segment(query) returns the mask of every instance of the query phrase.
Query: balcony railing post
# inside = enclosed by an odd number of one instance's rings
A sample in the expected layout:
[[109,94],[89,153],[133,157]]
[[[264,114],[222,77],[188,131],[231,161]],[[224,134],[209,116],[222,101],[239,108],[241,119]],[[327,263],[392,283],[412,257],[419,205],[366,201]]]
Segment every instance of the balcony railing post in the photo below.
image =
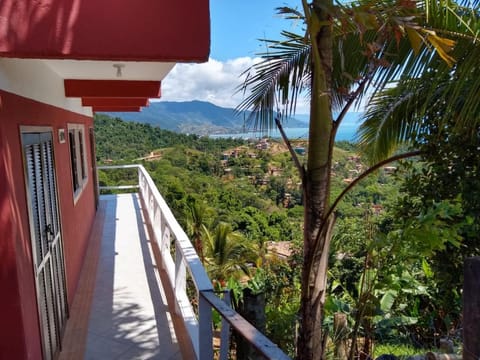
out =
[[[226,319],[222,317],[221,329],[220,340],[220,360],[227,360],[228,358],[230,341],[230,325]],[[231,299],[230,290],[226,290],[224,294],[223,300],[227,306],[231,307]]]
[[163,217],[163,215],[160,211],[161,233],[161,247],[162,259],[164,259],[163,266],[164,264],[164,269],[168,271],[168,270],[165,266],[167,265],[165,259],[170,253],[170,231],[169,227],[164,225],[165,223]]
[[199,360],[209,360],[213,359],[213,340],[212,317],[212,310],[211,306],[207,300],[203,297],[203,293],[201,290],[198,294],[199,304],[199,308],[198,312],[199,320],[199,335],[198,339],[199,343]]
[[[181,249],[179,249],[178,242],[175,242],[175,295],[177,299],[182,294],[186,292],[186,269],[181,251]],[[181,309],[179,309],[179,305],[177,301],[175,305],[176,307],[176,312],[181,315]]]
[[137,168],[138,184],[141,194],[143,191],[144,187],[144,183],[142,175],[141,168],[139,167]]
[[151,215],[150,215],[152,219],[152,225],[153,231],[155,235],[155,240],[159,246],[160,247],[161,246],[162,234],[162,230],[161,215],[159,206],[155,204],[153,197],[153,194],[149,193],[149,210]]

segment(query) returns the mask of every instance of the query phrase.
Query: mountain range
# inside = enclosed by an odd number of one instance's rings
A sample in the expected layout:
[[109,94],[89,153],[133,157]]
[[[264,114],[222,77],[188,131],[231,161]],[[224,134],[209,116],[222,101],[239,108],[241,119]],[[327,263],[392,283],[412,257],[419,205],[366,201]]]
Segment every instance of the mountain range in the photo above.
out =
[[[220,107],[208,102],[200,101],[176,102],[161,101],[159,102],[151,102],[150,106],[143,108],[141,112],[127,112],[103,113],[113,117],[117,117],[123,120],[149,124],[164,129],[182,133],[192,133],[200,135],[207,135],[237,132],[244,130],[244,122],[250,116],[250,111],[244,111],[237,114],[234,109]],[[287,128],[303,128],[308,127],[308,121],[290,118],[283,125]]]

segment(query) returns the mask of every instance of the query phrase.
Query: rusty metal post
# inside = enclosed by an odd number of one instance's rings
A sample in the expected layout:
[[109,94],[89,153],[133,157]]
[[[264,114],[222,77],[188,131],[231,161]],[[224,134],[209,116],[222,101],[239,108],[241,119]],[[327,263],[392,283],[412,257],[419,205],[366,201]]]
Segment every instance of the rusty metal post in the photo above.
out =
[[335,359],[342,360],[347,360],[347,337],[348,329],[347,316],[343,313],[338,312],[334,314],[334,335],[333,340],[335,345],[334,354]]

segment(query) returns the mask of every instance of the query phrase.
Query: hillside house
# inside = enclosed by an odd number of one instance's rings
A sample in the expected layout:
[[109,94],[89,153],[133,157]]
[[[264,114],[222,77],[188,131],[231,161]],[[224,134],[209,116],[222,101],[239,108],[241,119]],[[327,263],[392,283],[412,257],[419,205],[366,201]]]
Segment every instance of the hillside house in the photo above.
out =
[[347,157],[347,160],[351,162],[358,163],[360,163],[361,159],[361,157],[357,155],[351,155]]
[[293,249],[292,245],[290,241],[267,241],[266,243],[268,251],[273,254],[277,256],[279,258],[284,260],[289,259],[293,252],[292,247]]
[[139,111],[142,106],[148,106],[148,99],[161,97],[161,82],[177,62],[204,62],[208,60],[210,44],[209,0],[188,0],[180,2],[160,0],[113,1],[79,0],[50,0],[32,1],[2,0],[0,8],[0,234],[0,277],[1,295],[0,359],[58,359],[71,304],[75,296],[98,201],[94,142],[93,113],[97,111]]
[[273,176],[281,176],[283,173],[283,169],[278,167],[273,167],[269,169],[270,175]]
[[384,172],[386,175],[390,175],[394,174],[397,169],[397,167],[393,166],[384,166],[383,168]]
[[295,147],[294,150],[297,154],[302,155],[302,156],[306,154],[306,150],[305,147],[302,147],[298,146],[300,147]]
[[256,149],[259,150],[266,150],[270,147],[269,146],[268,138],[263,138],[259,140],[259,141],[255,146]]

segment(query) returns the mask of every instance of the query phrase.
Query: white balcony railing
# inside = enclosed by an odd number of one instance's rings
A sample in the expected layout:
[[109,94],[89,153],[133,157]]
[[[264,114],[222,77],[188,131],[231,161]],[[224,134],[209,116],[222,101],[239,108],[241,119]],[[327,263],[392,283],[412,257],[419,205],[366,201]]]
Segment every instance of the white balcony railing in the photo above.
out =
[[[231,326],[267,359],[286,360],[290,358],[265,336],[231,308],[227,296],[225,301],[219,298],[215,293],[210,280],[196,252],[186,234],[177,221],[150,176],[142,165],[124,165],[122,166],[98,166],[99,170],[118,169],[129,169],[136,168],[138,172],[138,184],[104,187],[99,187],[100,190],[109,189],[138,189],[145,208],[152,234],[152,240],[160,251],[160,259],[156,265],[166,271],[169,281],[169,285],[175,296],[175,311],[182,318],[192,344],[197,360],[213,360],[213,338],[212,307],[222,316],[222,323],[220,345],[220,359],[227,359],[229,346],[229,326]],[[197,314],[187,294],[186,281],[187,277],[187,270],[195,286],[198,307]],[[171,243],[175,246],[174,253],[176,258],[172,258]]]

